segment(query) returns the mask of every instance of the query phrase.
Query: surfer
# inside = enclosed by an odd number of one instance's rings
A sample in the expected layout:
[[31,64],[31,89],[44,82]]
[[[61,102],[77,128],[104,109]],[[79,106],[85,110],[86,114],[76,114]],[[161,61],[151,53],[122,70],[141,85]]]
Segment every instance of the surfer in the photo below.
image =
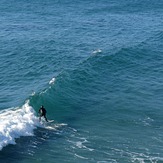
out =
[[41,121],[41,117],[43,116],[48,123],[48,121],[46,117],[46,110],[43,105],[42,105],[39,110],[38,112],[39,114],[39,121]]

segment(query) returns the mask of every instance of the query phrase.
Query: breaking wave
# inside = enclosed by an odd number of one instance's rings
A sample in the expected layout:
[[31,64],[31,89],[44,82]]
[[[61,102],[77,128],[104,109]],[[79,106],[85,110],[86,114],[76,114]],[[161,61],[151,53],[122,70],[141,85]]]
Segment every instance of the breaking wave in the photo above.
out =
[[39,122],[38,118],[36,117],[34,109],[29,105],[29,101],[28,101],[21,107],[19,107],[6,109],[0,112],[0,150],[3,150],[1,149],[9,144],[16,144],[15,140],[21,136],[33,136],[33,132],[37,127],[41,127],[41,125]]

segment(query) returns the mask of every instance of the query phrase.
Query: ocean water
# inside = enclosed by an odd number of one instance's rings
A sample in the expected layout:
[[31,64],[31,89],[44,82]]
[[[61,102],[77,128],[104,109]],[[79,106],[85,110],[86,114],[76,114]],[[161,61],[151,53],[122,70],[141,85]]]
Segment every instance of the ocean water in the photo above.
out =
[[[54,163],[163,163],[163,0],[103,0],[99,1],[95,0],[80,1],[66,0],[34,0],[0,0],[0,88],[1,92],[0,99],[0,163],[39,163],[43,162]],[[55,121],[50,123],[46,123],[43,118],[40,124],[37,113],[40,105],[44,105],[47,110],[47,118]]]

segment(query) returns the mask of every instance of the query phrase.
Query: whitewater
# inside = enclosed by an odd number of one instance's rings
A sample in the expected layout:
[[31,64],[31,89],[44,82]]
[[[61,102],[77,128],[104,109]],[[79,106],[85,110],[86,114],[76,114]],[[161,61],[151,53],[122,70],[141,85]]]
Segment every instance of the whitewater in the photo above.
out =
[[[34,136],[34,130],[38,128],[37,127],[45,128],[54,130],[59,126],[63,126],[67,124],[63,124],[47,125],[47,123],[43,120],[39,121],[39,116],[37,112],[37,111],[34,110],[32,106],[29,105],[30,101],[28,100],[26,100],[24,105],[20,107],[15,107],[1,110],[0,113],[0,150],[1,150],[6,146],[9,144],[16,144],[16,139],[21,137],[22,136]],[[55,80],[54,76],[49,82],[49,86],[48,89],[40,93],[41,94],[47,93],[46,92],[46,91],[51,88],[55,81]],[[31,96],[31,97],[35,95],[35,92],[33,92]]]
[[[28,0],[0,0],[0,88],[1,92],[0,97],[0,163],[59,163],[66,163],[68,162],[75,163],[163,163],[163,112],[162,108],[163,104],[163,75],[162,71],[163,55],[163,0],[136,0],[132,1],[128,0],[75,1],[37,0],[34,1]],[[50,122],[46,123],[43,118],[39,123],[38,110],[42,104],[47,109],[47,117]]]
[[32,107],[30,106],[28,100],[23,106],[19,108],[20,107],[5,109],[0,112],[0,149],[1,151],[3,147],[9,144],[16,144],[15,140],[16,138],[20,138],[20,136],[33,136],[33,130],[37,128],[35,127],[41,127],[41,125],[37,117],[36,118],[36,113]]

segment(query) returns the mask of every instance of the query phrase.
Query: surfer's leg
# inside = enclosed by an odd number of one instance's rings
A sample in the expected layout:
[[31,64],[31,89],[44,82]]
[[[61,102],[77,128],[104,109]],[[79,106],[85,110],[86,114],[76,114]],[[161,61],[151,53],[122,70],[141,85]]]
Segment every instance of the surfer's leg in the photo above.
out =
[[41,115],[40,113],[39,118],[40,123],[41,121],[42,113]]
[[47,123],[48,121],[46,117],[46,115],[44,115],[44,117],[46,121]]

